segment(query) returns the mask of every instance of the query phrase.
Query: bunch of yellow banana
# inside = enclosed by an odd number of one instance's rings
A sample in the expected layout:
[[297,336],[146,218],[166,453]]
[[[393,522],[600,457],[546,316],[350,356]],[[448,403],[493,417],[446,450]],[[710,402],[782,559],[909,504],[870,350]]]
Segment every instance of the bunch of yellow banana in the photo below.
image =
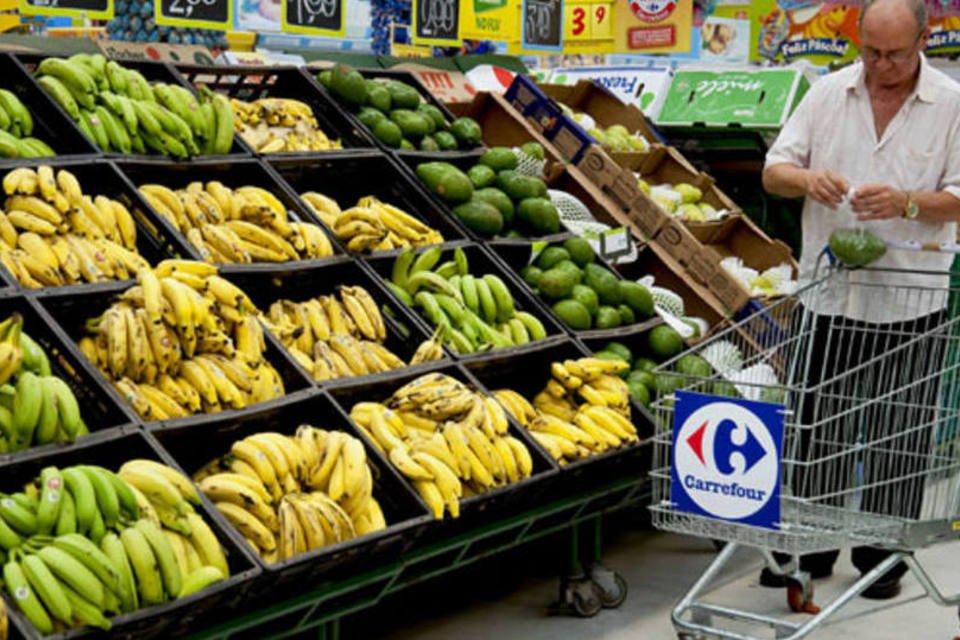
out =
[[204,183],[198,181],[188,184],[186,188],[174,190],[161,184],[144,184],[139,187],[140,193],[151,207],[184,235],[205,261],[219,264],[263,262],[276,262],[327,257],[333,255],[333,248],[322,227],[311,222],[291,221],[287,209],[275,195],[260,187],[246,186],[231,189],[216,181]]
[[235,125],[237,133],[256,151],[263,153],[306,151],[321,151],[343,148],[339,140],[330,140],[320,127],[309,105],[297,100],[281,98],[265,98],[247,102],[232,97],[230,101],[235,115]]
[[0,215],[0,261],[21,284],[29,288],[126,279],[148,264],[137,252],[135,222],[127,207],[120,202],[103,196],[84,195],[75,176],[64,168],[56,172],[46,164],[36,168],[22,167],[10,171],[3,177],[3,190],[7,197]]
[[617,376],[629,365],[621,361],[612,361],[595,358],[583,358],[551,363],[551,377],[543,391],[535,396],[532,404],[520,394],[510,389],[501,389],[493,392],[496,398],[518,423],[525,427],[547,452],[562,465],[573,461],[639,441],[636,428],[630,421],[629,390],[625,382]]
[[155,269],[144,269],[137,273],[138,284],[126,290],[103,314],[87,323],[91,335],[82,338],[78,344],[85,356],[97,365],[141,416],[148,420],[162,420],[243,407],[283,396],[285,392],[281,376],[263,355],[266,348],[262,327],[252,303],[243,291],[219,275],[215,266],[200,262],[177,260],[162,261]]
[[[380,311],[370,293],[361,286],[340,286],[338,295],[321,296],[302,302],[281,299],[271,304],[264,321],[308,374],[318,381],[377,373],[407,366],[404,362],[384,345],[387,336],[386,327]],[[439,351],[423,349],[418,362],[429,356],[436,355],[435,360],[443,356],[442,346]]]
[[361,197],[355,206],[343,212],[333,199],[316,192],[307,192],[300,195],[321,220],[342,240],[346,242],[347,249],[352,252],[379,251],[444,243],[443,235],[415,217],[392,205],[382,202],[374,196]]
[[494,398],[477,393],[456,379],[441,373],[432,373],[419,377],[397,390],[385,403],[359,402],[351,410],[351,418],[375,446],[387,455],[391,463],[412,482],[437,519],[443,519],[445,511],[455,518],[460,514],[459,498],[481,493],[529,477],[533,469],[532,458],[524,443],[508,434],[509,427],[505,411]]
[[267,562],[273,562],[385,528],[386,524],[381,508],[373,495],[373,478],[362,442],[344,432],[323,430],[309,425],[300,425],[293,437],[274,432],[257,433],[233,443],[229,454],[208,464],[194,476],[203,492]]

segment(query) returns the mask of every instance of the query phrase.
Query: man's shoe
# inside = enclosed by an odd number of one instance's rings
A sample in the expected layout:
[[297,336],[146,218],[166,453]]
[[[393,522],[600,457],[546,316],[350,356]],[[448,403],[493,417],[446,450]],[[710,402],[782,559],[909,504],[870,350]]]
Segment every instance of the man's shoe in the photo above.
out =
[[[774,574],[767,566],[761,572],[759,581],[761,586],[773,588],[784,588],[787,584],[785,576]],[[833,570],[832,566],[826,567],[817,567],[807,570],[810,575],[811,579],[820,579],[832,576]]]
[[876,600],[884,600],[893,598],[899,595],[901,591],[901,584],[899,578],[893,580],[881,581],[876,582],[866,589],[861,595],[865,598]]

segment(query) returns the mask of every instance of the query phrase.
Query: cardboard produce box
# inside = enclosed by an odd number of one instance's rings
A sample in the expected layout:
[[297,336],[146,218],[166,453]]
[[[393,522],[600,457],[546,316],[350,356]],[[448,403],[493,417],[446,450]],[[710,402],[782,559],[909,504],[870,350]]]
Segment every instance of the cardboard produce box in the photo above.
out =
[[477,94],[476,89],[472,86],[463,72],[441,69],[415,63],[404,62],[390,67],[393,68],[408,71],[414,75],[437,99],[446,104],[457,103],[469,103]]
[[537,142],[543,147],[548,165],[556,163],[561,165],[563,160],[548,140],[527,121],[515,111],[501,95],[484,92],[478,94],[470,103],[449,105],[453,113],[458,117],[470,117],[478,122],[483,132],[483,142],[489,147],[499,146],[517,147],[530,142]]

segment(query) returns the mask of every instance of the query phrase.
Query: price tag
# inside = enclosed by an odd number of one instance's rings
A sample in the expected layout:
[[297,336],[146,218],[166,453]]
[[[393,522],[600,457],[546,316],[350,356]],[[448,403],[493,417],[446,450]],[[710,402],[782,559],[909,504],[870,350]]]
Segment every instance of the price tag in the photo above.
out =
[[103,20],[111,20],[114,16],[114,0],[18,0],[18,8],[20,15],[34,15],[57,16]]
[[346,25],[344,0],[281,0],[281,29],[285,32],[311,35],[337,37],[344,37],[346,33]]
[[459,47],[462,42],[460,31],[460,0],[413,0],[411,8],[412,24],[412,34],[411,39],[414,45],[428,45],[448,47]]
[[522,11],[522,23],[521,46],[522,50],[533,50],[562,51],[564,39],[567,31],[567,26],[562,26],[561,22],[564,16],[564,0],[523,0]]
[[628,229],[624,227],[605,231],[600,236],[600,253],[603,258],[607,260],[613,260],[619,257],[630,253],[632,240]]
[[233,28],[233,2],[229,0],[156,0],[154,16],[157,25],[166,26],[228,30]]

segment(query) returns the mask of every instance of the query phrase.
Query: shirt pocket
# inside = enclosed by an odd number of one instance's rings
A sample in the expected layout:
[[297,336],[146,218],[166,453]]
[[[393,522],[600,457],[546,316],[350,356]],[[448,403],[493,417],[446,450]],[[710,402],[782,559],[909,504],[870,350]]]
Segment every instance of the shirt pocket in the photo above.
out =
[[907,144],[902,149],[902,155],[899,161],[895,159],[896,173],[899,188],[909,191],[938,191],[940,177],[943,173],[944,153],[936,148],[924,147],[917,145]]

